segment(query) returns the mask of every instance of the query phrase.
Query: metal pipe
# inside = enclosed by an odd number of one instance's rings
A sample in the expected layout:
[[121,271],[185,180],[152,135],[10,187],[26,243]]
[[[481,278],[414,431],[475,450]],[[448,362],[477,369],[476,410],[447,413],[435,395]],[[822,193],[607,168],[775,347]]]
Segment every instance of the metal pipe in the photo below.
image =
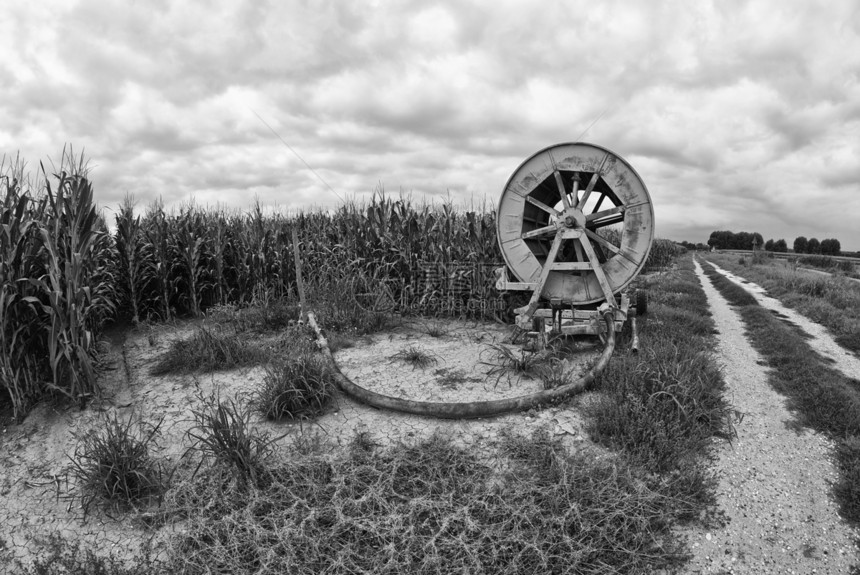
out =
[[327,341],[312,311],[308,313],[308,323],[316,332],[318,347],[330,360],[334,368],[335,378],[342,391],[351,398],[374,407],[430,417],[458,419],[488,417],[506,413],[526,410],[547,403],[562,399],[585,390],[606,367],[614,350],[616,338],[615,333],[614,313],[607,311],[603,316],[607,326],[607,342],[598,363],[586,374],[574,382],[555,388],[513,398],[462,403],[452,402],[429,402],[409,400],[380,394],[357,385],[344,376],[337,367]]
[[636,320],[636,316],[630,318],[631,324],[632,336],[631,349],[634,353],[638,353],[639,341]]

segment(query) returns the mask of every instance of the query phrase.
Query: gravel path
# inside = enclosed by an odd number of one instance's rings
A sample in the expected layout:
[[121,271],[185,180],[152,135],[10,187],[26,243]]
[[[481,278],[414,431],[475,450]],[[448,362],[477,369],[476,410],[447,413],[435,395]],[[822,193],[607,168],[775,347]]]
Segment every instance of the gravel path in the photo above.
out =
[[735,275],[709,261],[717,271],[725,276],[731,281],[744,289],[754,297],[761,306],[774,312],[801,329],[812,338],[806,341],[812,348],[832,363],[833,367],[841,371],[845,376],[855,378],[860,377],[860,358],[851,353],[836,342],[824,326],[814,322],[790,308],[786,307],[778,300],[767,295],[765,289],[757,284]]
[[776,393],[767,383],[769,370],[761,365],[762,358],[747,341],[741,319],[703,274],[697,261],[696,270],[707,295],[719,335],[716,357],[723,367],[730,400],[744,417],[737,425],[738,437],[734,444],[719,449],[714,467],[719,476],[718,501],[728,520],[727,527],[709,533],[695,532],[690,534],[694,557],[687,568],[687,573],[717,573],[760,574],[783,573],[849,573],[852,565],[857,563],[856,542],[858,534],[838,517],[836,505],[829,496],[830,486],[836,477],[833,461],[833,443],[823,436],[808,430],[798,432],[790,427],[793,417],[786,408],[784,397]]

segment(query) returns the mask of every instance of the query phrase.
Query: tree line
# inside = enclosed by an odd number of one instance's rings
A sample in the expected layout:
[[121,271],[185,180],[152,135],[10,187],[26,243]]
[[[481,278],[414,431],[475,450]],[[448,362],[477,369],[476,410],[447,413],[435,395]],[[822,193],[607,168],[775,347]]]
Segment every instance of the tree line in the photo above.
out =
[[[778,253],[788,252],[788,245],[785,239],[771,240],[764,241],[762,235],[758,233],[723,231],[713,231],[710,235],[707,245],[715,249],[733,249],[746,250],[761,249]],[[800,236],[795,239],[792,247],[794,252],[800,254],[840,255],[841,251],[841,245],[838,239],[830,238],[819,241],[816,237],[808,239],[804,236]]]

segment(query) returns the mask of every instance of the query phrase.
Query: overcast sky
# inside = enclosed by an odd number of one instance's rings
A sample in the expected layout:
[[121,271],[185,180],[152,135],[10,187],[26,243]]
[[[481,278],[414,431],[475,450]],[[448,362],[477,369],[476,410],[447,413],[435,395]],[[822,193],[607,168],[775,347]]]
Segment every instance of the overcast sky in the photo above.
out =
[[65,143],[87,151],[98,201],[111,211],[130,192],[141,208],[159,196],[174,208],[193,198],[199,204],[249,209],[254,199],[285,210],[336,205],[342,201],[259,120],[257,113],[343,198],[365,199],[377,187],[433,202],[449,196],[460,205],[497,200],[508,177],[525,158],[547,145],[580,139],[612,149],[633,165],[650,189],[659,237],[705,242],[711,230],[758,231],[766,238],[836,237],[845,249],[860,250],[860,3],[855,0],[803,1],[499,1],[254,1],[34,0],[4,4],[0,37],[0,154],[24,156],[32,167],[41,160],[58,159]]

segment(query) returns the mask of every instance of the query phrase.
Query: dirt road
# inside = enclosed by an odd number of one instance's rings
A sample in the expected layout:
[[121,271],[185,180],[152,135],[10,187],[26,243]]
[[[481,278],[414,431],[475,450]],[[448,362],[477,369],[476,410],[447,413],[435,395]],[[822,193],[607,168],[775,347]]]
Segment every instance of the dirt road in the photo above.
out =
[[687,573],[737,573],[742,574],[799,573],[848,573],[857,560],[855,544],[858,535],[838,517],[836,505],[829,496],[830,485],[837,476],[832,462],[833,445],[826,437],[807,430],[798,432],[790,426],[794,418],[785,406],[785,399],[767,384],[768,372],[760,355],[748,343],[740,317],[710,283],[697,263],[697,273],[705,290],[719,334],[719,344],[716,351],[718,361],[723,367],[730,400],[744,417],[737,424],[737,441],[720,449],[714,466],[719,476],[718,501],[728,520],[728,525],[719,531],[690,533],[694,556],[687,569]]
[[833,367],[839,370],[848,377],[857,377],[860,372],[860,358],[851,353],[836,342],[824,326],[814,322],[790,308],[786,307],[778,300],[767,295],[765,289],[759,285],[739,277],[711,262],[710,262],[718,272],[725,276],[731,281],[745,290],[756,299],[761,306],[774,312],[781,317],[798,327],[809,336],[807,342],[813,349],[833,363]]

